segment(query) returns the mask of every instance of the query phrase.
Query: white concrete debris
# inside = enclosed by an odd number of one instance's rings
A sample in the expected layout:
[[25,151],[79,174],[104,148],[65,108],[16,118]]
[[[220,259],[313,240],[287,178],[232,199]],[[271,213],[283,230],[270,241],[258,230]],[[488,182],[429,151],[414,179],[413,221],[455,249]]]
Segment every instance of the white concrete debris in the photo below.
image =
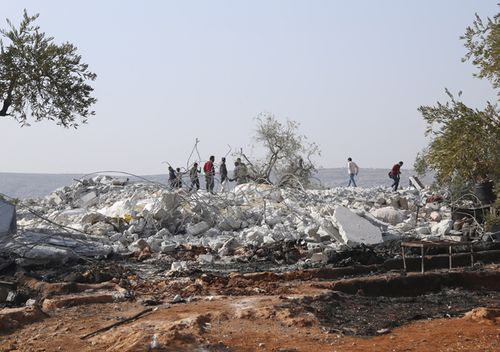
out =
[[86,208],[94,205],[98,203],[97,194],[93,191],[91,191],[82,195],[81,195],[77,202],[78,207],[82,208]]
[[64,263],[70,259],[74,259],[80,256],[93,257],[104,257],[108,255],[112,252],[112,247],[108,244],[106,240],[102,241],[90,236],[61,234],[49,234],[27,231],[20,232],[0,242],[0,251],[9,251],[27,259],[56,261]]
[[149,247],[149,245],[146,240],[145,240],[141,238],[135,241],[131,244],[128,247],[129,250],[133,252],[138,251],[140,251],[147,247]]
[[430,215],[430,219],[433,221],[438,222],[442,220],[441,214],[439,212],[435,211],[432,211]]
[[171,269],[169,269],[173,272],[180,272],[187,271],[189,267],[188,266],[188,262],[186,261],[176,261],[171,264]]
[[382,234],[379,228],[373,225],[367,220],[359,216],[352,211],[342,206],[338,206],[335,210],[334,215],[334,220],[345,243],[349,245],[362,243],[367,245],[380,243],[383,242]]
[[187,226],[187,228],[186,230],[189,235],[195,236],[203,233],[207,231],[210,227],[208,223],[204,221],[199,222],[199,223]]
[[328,257],[326,254],[322,253],[314,253],[311,257],[311,262],[316,263],[327,263],[328,261]]
[[376,209],[371,212],[372,215],[376,217],[376,218],[392,225],[395,225],[402,222],[406,217],[402,211],[397,210],[390,206],[389,207],[385,207]]
[[[415,221],[416,204],[421,204],[421,196],[413,189],[402,189],[396,195],[387,188],[379,187],[365,189],[340,187],[322,190],[307,190],[279,189],[269,185],[245,184],[236,186],[234,191],[212,195],[202,191],[191,193],[184,189],[169,191],[157,184],[136,182],[115,182],[110,176],[97,176],[59,189],[43,199],[27,200],[21,203],[53,223],[48,222],[35,215],[25,207],[18,207],[17,225],[24,230],[19,234],[0,236],[0,251],[9,250],[27,258],[42,258],[68,260],[78,255],[105,256],[113,252],[120,254],[141,251],[147,247],[157,256],[171,256],[182,246],[203,246],[207,252],[195,258],[199,265],[207,265],[222,260],[230,260],[250,249],[254,251],[267,246],[277,246],[288,241],[303,241],[308,251],[300,256],[313,262],[322,263],[343,245],[376,244],[386,239],[408,236],[446,235],[450,228],[449,209],[437,209],[443,220],[431,227],[428,223],[437,217],[431,215],[431,206],[420,209],[419,223]],[[0,211],[0,235],[11,228],[10,218]],[[172,271],[186,270],[187,266],[181,262],[173,262]]]
[[431,230],[432,234],[439,236],[443,236],[449,233],[452,228],[454,222],[450,219],[445,219],[436,224],[431,227]]
[[212,264],[214,261],[214,256],[209,254],[200,254],[198,257],[198,262],[199,262],[203,264]]

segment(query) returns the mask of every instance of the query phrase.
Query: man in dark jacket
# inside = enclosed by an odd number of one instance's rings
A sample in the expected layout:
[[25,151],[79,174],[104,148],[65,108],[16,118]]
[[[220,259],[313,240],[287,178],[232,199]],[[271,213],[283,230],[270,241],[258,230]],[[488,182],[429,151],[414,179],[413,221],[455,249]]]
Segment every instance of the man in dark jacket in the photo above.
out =
[[214,185],[214,181],[215,171],[214,162],[215,158],[214,156],[210,156],[209,160],[205,162],[203,169],[203,170],[205,174],[206,188],[207,192],[213,193]]
[[169,185],[170,189],[174,189],[176,186],[177,176],[175,170],[171,167],[173,166],[169,166],[168,169],[169,173],[168,182],[169,180]]
[[221,191],[223,192],[227,191],[228,185],[228,173],[226,163],[226,158],[224,157],[222,157],[220,166],[219,167],[220,178],[221,186]]
[[175,184],[176,188],[182,188],[182,177],[183,175],[180,168],[176,168],[176,179]]
[[394,180],[393,184],[391,186],[395,192],[396,191],[397,191],[400,179],[400,175],[401,173],[400,169],[403,164],[403,163],[401,160],[400,162],[394,165],[389,173],[389,177]]

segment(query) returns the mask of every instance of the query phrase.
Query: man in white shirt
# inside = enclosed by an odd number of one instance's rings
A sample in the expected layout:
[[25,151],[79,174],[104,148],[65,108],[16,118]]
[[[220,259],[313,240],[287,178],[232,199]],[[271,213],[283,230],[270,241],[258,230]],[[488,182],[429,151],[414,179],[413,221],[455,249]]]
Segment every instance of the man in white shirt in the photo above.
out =
[[347,166],[348,168],[348,172],[350,179],[349,178],[348,188],[351,184],[352,182],[353,187],[356,187],[357,186],[355,180],[354,181],[354,176],[357,176],[359,169],[358,165],[354,162],[353,162],[351,157],[350,157],[346,160],[348,160]]

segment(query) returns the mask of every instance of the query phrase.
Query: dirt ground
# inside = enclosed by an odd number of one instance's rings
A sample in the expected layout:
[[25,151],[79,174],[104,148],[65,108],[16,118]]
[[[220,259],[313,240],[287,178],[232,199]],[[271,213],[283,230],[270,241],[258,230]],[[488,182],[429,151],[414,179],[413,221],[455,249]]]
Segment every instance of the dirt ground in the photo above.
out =
[[201,301],[169,308],[162,308],[134,322],[85,340],[79,338],[85,334],[120,317],[131,316],[143,307],[132,304],[110,304],[68,308],[61,311],[55,316],[25,327],[11,334],[2,336],[0,347],[2,351],[150,351],[154,334],[159,344],[158,351],[317,351],[405,351],[500,351],[500,321],[481,317],[475,320],[468,318],[459,318],[418,321],[391,331],[384,335],[372,337],[350,337],[326,331],[319,326],[313,317],[294,317],[286,314],[276,317],[269,317],[269,304],[273,304],[274,298],[260,298],[258,302],[251,300],[218,299],[214,301]]
[[[23,310],[21,315],[0,315],[0,324],[11,319],[12,324],[4,324],[0,334],[0,351],[293,351],[500,351],[500,266],[492,265],[473,272],[460,270],[403,275],[399,273],[388,273],[344,279],[326,279],[321,276],[331,276],[332,272],[310,271],[279,274],[267,273],[216,275],[205,275],[157,280],[142,280],[126,272],[127,278],[115,279],[122,287],[126,285],[135,296],[122,298],[120,302],[108,302],[107,297],[123,289],[113,283],[98,284],[48,285],[30,278],[25,282],[45,296],[44,313],[33,307],[29,314],[24,308],[10,308]],[[135,319],[87,337],[86,335],[141,312],[145,313]],[[420,292],[424,281],[430,292]]]

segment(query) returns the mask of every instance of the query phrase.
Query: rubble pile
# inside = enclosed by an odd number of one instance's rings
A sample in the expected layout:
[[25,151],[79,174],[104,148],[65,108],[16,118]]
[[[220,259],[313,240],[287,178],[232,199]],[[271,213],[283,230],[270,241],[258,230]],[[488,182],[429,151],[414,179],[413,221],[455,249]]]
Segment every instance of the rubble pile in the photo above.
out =
[[[18,234],[6,235],[0,240],[0,251],[8,250],[28,259],[59,259],[63,261],[78,256],[136,255],[139,260],[165,258],[182,248],[202,248],[196,259],[200,265],[208,265],[218,261],[227,263],[269,257],[288,263],[301,260],[313,263],[327,263],[335,253],[361,244],[372,245],[408,236],[434,239],[454,236],[460,239],[464,233],[454,228],[450,208],[440,203],[425,203],[429,193],[410,188],[394,192],[384,187],[366,188],[336,188],[324,190],[308,190],[286,189],[251,183],[240,185],[230,192],[212,194],[202,191],[192,193],[184,189],[171,191],[161,184],[123,181],[109,176],[100,175],[91,179],[82,180],[57,190],[43,199],[26,200],[18,205],[17,216]],[[177,261],[172,264],[172,270],[182,271],[188,269],[185,261]],[[468,231],[467,224],[461,224]]]

